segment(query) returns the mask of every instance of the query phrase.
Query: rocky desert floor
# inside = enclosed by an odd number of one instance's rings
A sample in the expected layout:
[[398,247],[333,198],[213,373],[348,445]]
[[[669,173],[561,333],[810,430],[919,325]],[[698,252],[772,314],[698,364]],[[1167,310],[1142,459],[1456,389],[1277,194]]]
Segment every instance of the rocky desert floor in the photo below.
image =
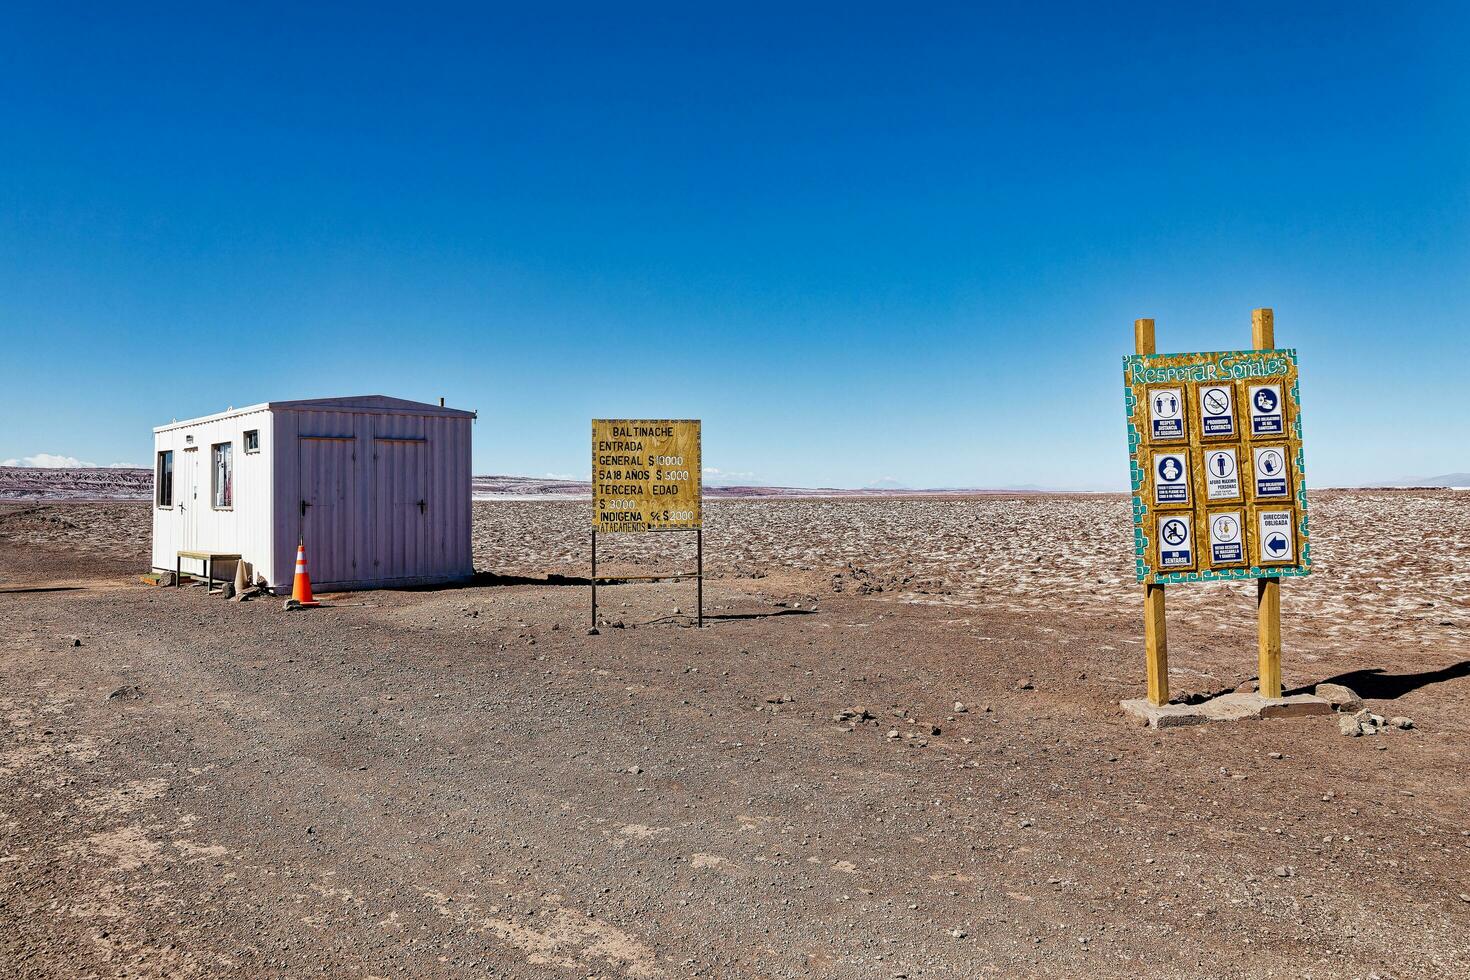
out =
[[[705,630],[692,629],[693,583],[599,588],[606,624],[588,636],[586,502],[476,503],[476,582],[467,588],[333,595],[322,609],[287,614],[276,599],[231,604],[198,588],[146,588],[149,505],[4,502],[0,519],[0,977],[1470,977],[1470,493],[1346,491],[1312,495],[1315,574],[1283,583],[1287,685],[1348,684],[1378,713],[1412,717],[1414,728],[1349,739],[1329,717],[1278,719],[1151,732],[1117,707],[1142,691],[1141,590],[1132,580],[1128,502],[1118,495],[707,502]],[[1231,690],[1254,675],[1254,594],[1250,584],[1169,589],[1172,680],[1179,696]],[[631,574],[693,565],[690,535],[604,540],[600,557],[609,572]]]

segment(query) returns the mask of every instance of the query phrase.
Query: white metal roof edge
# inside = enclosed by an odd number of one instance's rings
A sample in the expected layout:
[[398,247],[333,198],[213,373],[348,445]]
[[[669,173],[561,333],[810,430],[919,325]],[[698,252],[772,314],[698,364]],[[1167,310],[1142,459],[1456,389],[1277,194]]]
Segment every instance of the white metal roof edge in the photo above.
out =
[[154,427],[153,431],[156,433],[199,425],[232,417],[266,411],[272,407],[270,403],[259,404],[236,409],[231,409],[205,416],[176,421],[160,426]]
[[[395,406],[372,406],[351,404],[350,399],[338,398],[325,398],[269,402],[227,410],[209,415],[176,421],[152,428],[155,433],[184,428],[263,411],[288,410],[312,410],[335,411],[357,414],[403,414],[477,419],[477,412],[396,399],[404,404]],[[392,396],[355,396],[389,398]]]

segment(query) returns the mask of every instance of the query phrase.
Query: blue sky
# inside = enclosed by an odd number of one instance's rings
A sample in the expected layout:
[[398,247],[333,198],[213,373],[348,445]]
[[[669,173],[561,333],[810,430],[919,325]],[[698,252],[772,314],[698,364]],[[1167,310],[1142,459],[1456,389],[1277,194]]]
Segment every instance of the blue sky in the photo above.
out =
[[1196,5],[750,5],[702,11],[689,5],[253,5],[249,7],[5,4],[0,28],[0,460],[50,453],[101,463],[148,461],[154,424],[258,401],[377,392],[477,409],[476,472],[586,475],[590,416],[702,417],[706,466],[773,484],[859,486],[887,477],[912,486],[1124,487],[1127,469],[1120,386],[1134,316],[1156,316],[1161,351],[1247,347],[1251,307],[1274,306],[1279,344],[1300,349],[1309,480],[1324,486],[1470,471],[1464,372],[1470,354],[1470,98],[1463,47],[1470,23],[1463,5],[1334,3]]

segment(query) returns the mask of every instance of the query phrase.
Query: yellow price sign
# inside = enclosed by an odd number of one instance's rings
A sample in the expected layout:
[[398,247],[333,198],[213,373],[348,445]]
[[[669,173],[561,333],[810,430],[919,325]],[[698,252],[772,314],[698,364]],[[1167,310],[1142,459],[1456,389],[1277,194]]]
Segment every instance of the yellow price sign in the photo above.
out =
[[600,532],[633,532],[663,530],[693,530],[701,528],[701,422],[692,420],[594,419],[592,423],[592,466],[593,528]]

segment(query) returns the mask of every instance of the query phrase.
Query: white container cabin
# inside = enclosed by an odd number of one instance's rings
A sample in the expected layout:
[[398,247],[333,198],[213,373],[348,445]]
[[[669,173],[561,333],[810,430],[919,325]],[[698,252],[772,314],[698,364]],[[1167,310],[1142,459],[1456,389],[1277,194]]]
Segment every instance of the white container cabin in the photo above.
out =
[[[378,395],[267,403],[156,427],[152,565],[157,570],[174,571],[180,550],[239,555],[277,593],[291,590],[298,541],[304,541],[313,589],[326,591],[454,582],[471,578],[471,429],[476,413]],[[203,561],[184,559],[183,572],[203,574]]]

